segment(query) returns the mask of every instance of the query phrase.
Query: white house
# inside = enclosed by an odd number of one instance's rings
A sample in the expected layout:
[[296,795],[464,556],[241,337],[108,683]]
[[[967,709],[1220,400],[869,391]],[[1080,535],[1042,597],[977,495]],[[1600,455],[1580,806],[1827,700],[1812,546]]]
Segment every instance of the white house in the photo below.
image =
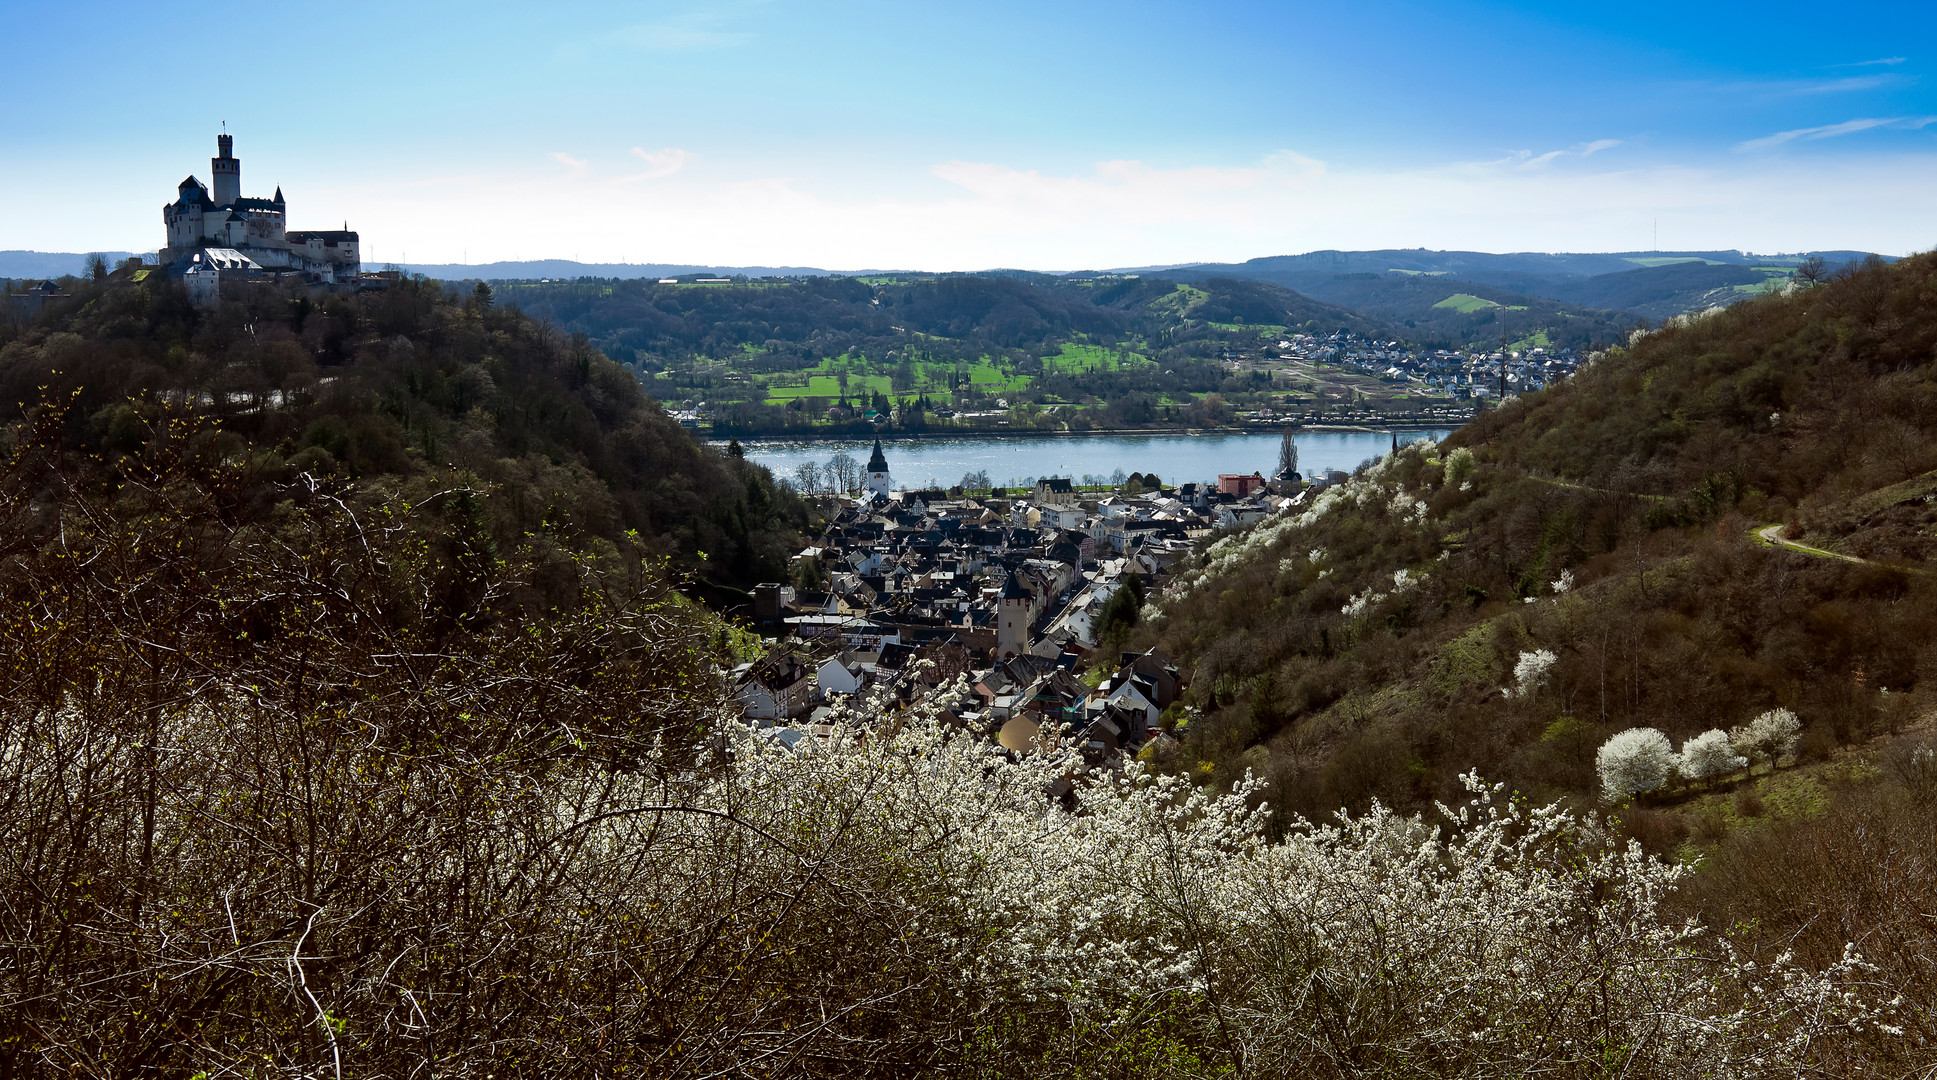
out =
[[865,685],[867,672],[862,665],[852,660],[848,653],[844,652],[823,660],[816,670],[816,683],[823,693],[850,695],[856,693]]
[[1105,681],[1087,700],[1091,711],[1101,711],[1104,707],[1115,705],[1126,710],[1141,711],[1146,715],[1146,728],[1153,731],[1158,725],[1162,711],[1142,693],[1131,679],[1122,674],[1118,674]]

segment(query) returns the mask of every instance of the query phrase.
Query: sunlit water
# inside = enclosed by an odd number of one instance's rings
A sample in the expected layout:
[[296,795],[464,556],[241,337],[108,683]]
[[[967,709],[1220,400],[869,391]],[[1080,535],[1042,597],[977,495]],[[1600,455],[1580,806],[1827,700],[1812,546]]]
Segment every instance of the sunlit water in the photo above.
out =
[[[1067,476],[1081,482],[1086,475],[1107,479],[1118,471],[1154,473],[1166,484],[1215,480],[1219,473],[1261,473],[1269,477],[1278,466],[1280,433],[1071,437],[1024,436],[997,438],[930,437],[883,440],[884,454],[897,487],[951,486],[966,474],[984,470],[995,485],[1017,486],[1044,476]],[[1351,470],[1364,461],[1390,452],[1393,433],[1381,432],[1301,432],[1296,435],[1301,471],[1308,475],[1327,469]],[[777,476],[791,477],[796,466],[808,460],[823,465],[837,452],[845,452],[863,466],[872,450],[870,441],[743,441],[748,458],[771,468]],[[1442,439],[1450,429],[1398,431],[1400,444],[1420,438]]]

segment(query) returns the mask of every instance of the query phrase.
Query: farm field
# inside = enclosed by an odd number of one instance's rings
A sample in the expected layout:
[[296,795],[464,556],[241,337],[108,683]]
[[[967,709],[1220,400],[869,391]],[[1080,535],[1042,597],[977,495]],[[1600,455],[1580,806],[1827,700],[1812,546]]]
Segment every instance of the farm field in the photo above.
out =
[[1626,257],[1626,261],[1645,267],[1655,267],[1688,263],[1703,263],[1709,265],[1725,265],[1717,261],[1691,256],[1661,256],[1659,257]]
[[1238,323],[1210,322],[1206,324],[1220,330],[1236,333],[1252,332],[1262,336],[1270,336],[1274,337],[1283,336],[1287,331],[1287,327],[1279,324],[1258,324]]
[[1088,344],[1064,342],[1057,355],[1044,358],[1044,370],[1068,374],[1123,370],[1148,365],[1151,361],[1143,354],[1125,349],[1116,349]]
[[1463,315],[1486,309],[1500,306],[1494,302],[1467,293],[1455,293],[1434,304],[1435,308],[1456,310]]
[[[803,397],[837,398],[843,395],[837,375],[812,375],[805,386],[771,386],[767,388],[769,400],[781,402]],[[879,394],[888,395],[892,394],[892,380],[886,375],[850,375],[845,395],[850,396]]]

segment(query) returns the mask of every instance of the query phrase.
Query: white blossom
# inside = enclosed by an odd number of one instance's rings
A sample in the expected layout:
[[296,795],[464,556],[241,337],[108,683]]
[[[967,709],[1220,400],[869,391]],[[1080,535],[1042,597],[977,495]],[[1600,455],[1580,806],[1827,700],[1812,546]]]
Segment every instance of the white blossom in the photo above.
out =
[[1711,729],[1685,741],[1677,762],[1677,769],[1684,778],[1694,781],[1704,780],[1738,771],[1748,766],[1748,759],[1736,753],[1731,747],[1728,734],[1720,729]]
[[1530,695],[1544,685],[1548,675],[1557,661],[1557,655],[1550,650],[1537,649],[1522,652],[1516,662],[1514,674],[1516,685],[1502,692],[1509,698]]
[[1801,725],[1796,713],[1781,707],[1760,714],[1747,723],[1729,730],[1729,741],[1735,751],[1751,761],[1772,763],[1781,758],[1794,755],[1800,740]]
[[1611,736],[1597,751],[1596,764],[1604,795],[1610,802],[1618,802],[1661,788],[1675,775],[1677,759],[1671,743],[1664,734],[1653,728],[1631,728]]
[[1387,598],[1386,594],[1377,592],[1369,588],[1362,593],[1352,596],[1341,609],[1343,614],[1349,618],[1356,618],[1362,615],[1371,607],[1381,602]]

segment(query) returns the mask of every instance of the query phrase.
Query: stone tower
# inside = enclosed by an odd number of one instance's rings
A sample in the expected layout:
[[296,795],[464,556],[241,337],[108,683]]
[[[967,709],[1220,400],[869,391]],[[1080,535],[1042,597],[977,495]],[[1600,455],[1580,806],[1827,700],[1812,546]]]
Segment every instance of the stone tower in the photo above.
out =
[[995,658],[1002,660],[1026,653],[1034,598],[1012,571],[1000,592],[997,617]]
[[225,133],[218,136],[218,156],[211,159],[212,182],[212,201],[216,207],[230,207],[240,198],[240,161],[232,155],[233,140],[231,136]]

